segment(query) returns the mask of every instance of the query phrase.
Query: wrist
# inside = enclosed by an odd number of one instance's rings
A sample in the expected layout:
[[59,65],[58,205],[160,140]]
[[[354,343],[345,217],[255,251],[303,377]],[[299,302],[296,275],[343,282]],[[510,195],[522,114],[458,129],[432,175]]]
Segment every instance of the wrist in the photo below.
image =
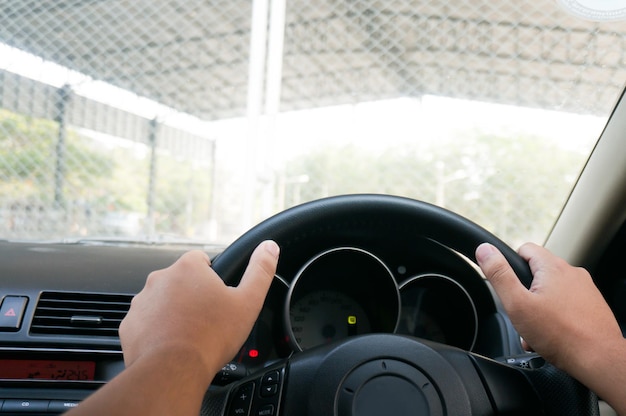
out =
[[[596,373],[604,373],[608,370],[615,364],[626,359],[626,339],[620,336],[607,339],[599,339],[592,343],[586,348],[580,350],[579,354],[580,358],[577,362],[581,367],[581,371],[585,371],[592,375]],[[585,360],[584,356],[588,357]]]
[[213,378],[212,367],[207,367],[202,352],[183,343],[171,343],[156,346],[149,350],[145,350],[131,362],[125,370],[70,412],[70,414],[95,416],[104,415],[171,414],[199,414],[202,400]]
[[617,410],[619,414],[626,414],[626,400],[623,393],[623,386],[626,385],[626,340],[620,335],[613,338],[598,340],[595,347],[581,351],[580,358],[573,367],[568,372],[604,400]]
[[136,363],[141,362],[145,365],[153,366],[154,370],[162,375],[170,378],[180,376],[195,380],[199,387],[206,389],[222,366],[221,364],[212,361],[201,351],[183,342],[173,342],[157,346],[146,352],[137,359]]

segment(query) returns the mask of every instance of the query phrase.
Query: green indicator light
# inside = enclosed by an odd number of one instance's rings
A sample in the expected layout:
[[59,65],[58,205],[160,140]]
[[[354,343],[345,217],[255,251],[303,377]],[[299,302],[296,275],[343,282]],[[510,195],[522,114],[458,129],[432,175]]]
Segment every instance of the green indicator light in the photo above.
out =
[[349,315],[347,319],[349,325],[356,325],[357,321],[357,320],[356,316],[352,315]]

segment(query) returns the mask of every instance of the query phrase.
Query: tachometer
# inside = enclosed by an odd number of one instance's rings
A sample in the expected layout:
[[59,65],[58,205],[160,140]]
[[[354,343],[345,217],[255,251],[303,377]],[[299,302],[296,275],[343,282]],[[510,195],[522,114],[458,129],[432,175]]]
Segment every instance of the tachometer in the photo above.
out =
[[477,312],[471,296],[461,284],[449,277],[437,274],[425,274],[410,278],[401,285],[401,291],[402,311],[397,332],[451,345],[467,350],[472,350],[477,337],[478,325]]
[[309,293],[292,304],[290,311],[291,328],[297,344],[303,349],[327,343],[353,335],[369,333],[371,329],[369,321],[363,308],[353,299],[343,293],[326,290]]

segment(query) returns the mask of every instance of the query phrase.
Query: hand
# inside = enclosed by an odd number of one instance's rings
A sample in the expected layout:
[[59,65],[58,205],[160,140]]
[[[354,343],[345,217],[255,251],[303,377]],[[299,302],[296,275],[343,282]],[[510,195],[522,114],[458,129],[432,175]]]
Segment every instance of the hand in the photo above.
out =
[[150,273],[143,290],[133,299],[129,312],[121,324],[119,330],[125,363],[127,368],[67,414],[74,415],[147,415],[198,414],[207,388],[219,369],[235,355],[245,341],[261,309],[275,273],[279,252],[278,246],[270,240],[260,244],[253,253],[238,287],[228,287],[210,267],[210,258],[202,251],[192,251],[185,254],[170,267]]
[[185,254],[170,267],[150,273],[143,290],[133,299],[129,313],[122,322],[119,331],[126,366],[130,367],[138,359],[156,352],[167,352],[183,354],[191,359],[199,358],[199,364],[209,383],[218,370],[234,357],[247,338],[261,309],[275,273],[279,251],[278,246],[271,240],[260,244],[254,252],[238,287],[228,287],[211,268],[209,256],[200,251],[192,251]]
[[528,242],[519,249],[519,253],[529,264],[534,279],[529,290],[522,285],[504,257],[496,248],[488,244],[483,244],[476,249],[476,256],[479,265],[493,286],[513,324],[524,339],[534,350],[555,365],[575,376],[586,376],[584,367],[592,354],[602,351],[614,341],[619,344],[623,344],[623,338],[618,324],[612,312],[587,271],[570,265],[544,248]]

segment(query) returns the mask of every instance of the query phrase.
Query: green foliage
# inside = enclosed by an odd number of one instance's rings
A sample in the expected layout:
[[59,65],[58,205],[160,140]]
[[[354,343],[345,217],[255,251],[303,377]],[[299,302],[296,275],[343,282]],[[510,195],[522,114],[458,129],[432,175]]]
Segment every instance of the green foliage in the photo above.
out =
[[382,153],[367,150],[354,145],[327,147],[298,157],[287,164],[284,174],[286,178],[307,174],[310,180],[304,184],[295,184],[285,190],[285,206],[330,195],[359,192],[401,195],[438,204],[470,218],[513,244],[530,239],[542,239],[558,214],[584,161],[582,155],[560,147],[549,140],[539,137],[503,137],[467,132],[451,140],[418,142],[394,147]]
[[37,184],[44,182],[50,177],[53,167],[49,157],[53,153],[52,138],[55,133],[55,129],[53,123],[45,121],[34,120],[26,117],[21,117],[0,109],[0,198],[4,200],[28,196],[33,196],[39,194]]
[[155,212],[155,230],[160,234],[172,234],[180,236],[193,236],[195,232],[194,225],[202,224],[207,221],[210,203],[210,173],[207,168],[194,167],[189,161],[174,158],[170,155],[161,155],[157,161],[157,174],[160,179],[156,189]]
[[[584,156],[563,148],[545,138],[524,136],[505,137],[473,132],[461,132],[456,138],[445,140],[416,140],[410,143],[380,149],[356,144],[327,144],[289,161],[277,178],[276,209],[327,196],[350,193],[379,193],[401,195],[441,205],[469,218],[489,229],[512,245],[528,240],[541,241],[558,214],[584,161]],[[162,149],[157,152],[152,212],[148,206],[150,179],[150,148],[137,142],[99,140],[83,137],[71,130],[67,131],[60,172],[57,161],[59,133],[57,124],[51,121],[29,118],[0,110],[0,210],[12,210],[15,205],[26,211],[25,222],[35,222],[37,227],[57,227],[42,231],[42,235],[71,235],[75,233],[90,235],[127,233],[114,224],[133,218],[139,231],[192,237],[206,222],[210,212],[211,176],[208,167],[194,167],[190,161],[177,158]],[[54,198],[59,176],[62,184],[62,205]],[[34,212],[42,212],[41,220],[34,219]],[[226,205],[228,200],[225,195],[219,199]]]
[[[152,231],[166,234],[191,235],[195,232],[193,224],[203,224],[209,211],[210,173],[205,167],[201,172],[185,160],[178,160],[166,152],[157,151],[153,210],[149,213],[148,200],[150,184],[150,149],[143,144],[110,138],[95,140],[68,129],[62,141],[63,145],[59,147],[59,128],[57,123],[48,120],[36,119],[0,110],[0,215],[4,209],[4,226],[21,237],[24,231],[31,236],[46,235],[109,235],[130,232],[125,227],[134,226],[133,232]],[[154,226],[148,224],[149,214],[153,214]]]
[[[6,201],[12,199],[17,200],[32,199],[48,202],[53,200],[55,171],[57,167],[57,148],[59,137],[58,125],[54,122],[17,115],[0,109],[0,182],[0,198]],[[64,182],[64,193],[70,193],[72,197],[83,196],[81,191],[94,185],[94,180],[111,174],[113,163],[110,159],[89,149],[85,139],[70,130],[65,138],[63,153],[62,175]]]

